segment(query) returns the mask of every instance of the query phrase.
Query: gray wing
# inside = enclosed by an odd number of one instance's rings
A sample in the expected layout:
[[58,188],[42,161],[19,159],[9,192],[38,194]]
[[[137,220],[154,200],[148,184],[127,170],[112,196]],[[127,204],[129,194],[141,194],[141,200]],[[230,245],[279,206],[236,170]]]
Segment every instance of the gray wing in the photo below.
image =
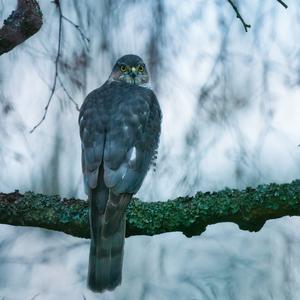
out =
[[86,187],[93,189],[97,184],[98,173],[99,167],[103,160],[104,172],[104,179],[105,185],[117,194],[124,193],[136,193],[140,187],[157,149],[159,140],[161,119],[161,111],[157,100],[153,92],[149,89],[138,87],[128,87],[128,85],[111,85],[110,86],[102,87],[91,93],[86,99],[81,110],[79,118],[80,128],[80,132],[82,143],[82,165]]
[[97,113],[97,99],[99,95],[99,89],[89,94],[85,100],[80,112],[79,117],[80,132],[82,151],[82,169],[84,177],[85,189],[88,193],[88,189],[92,189],[96,188],[99,170],[100,165],[103,158],[103,154],[105,139],[105,118],[101,118]]
[[149,89],[137,88],[124,93],[122,97],[126,97],[125,101],[119,104],[115,114],[112,119],[111,126],[107,131],[104,149],[104,180],[106,185],[116,194],[125,193],[136,193],[140,187],[144,179],[157,148],[160,131],[161,114],[157,100],[155,96]]

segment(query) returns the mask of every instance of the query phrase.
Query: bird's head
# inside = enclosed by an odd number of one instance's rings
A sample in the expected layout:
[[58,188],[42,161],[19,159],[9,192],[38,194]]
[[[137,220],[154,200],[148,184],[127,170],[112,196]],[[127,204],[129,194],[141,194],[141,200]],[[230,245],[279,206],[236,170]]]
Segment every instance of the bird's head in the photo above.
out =
[[129,54],[121,57],[117,61],[113,68],[109,79],[115,81],[123,81],[127,83],[131,84],[142,85],[140,86],[146,85],[149,81],[149,76],[147,71],[146,66],[142,59],[136,55]]

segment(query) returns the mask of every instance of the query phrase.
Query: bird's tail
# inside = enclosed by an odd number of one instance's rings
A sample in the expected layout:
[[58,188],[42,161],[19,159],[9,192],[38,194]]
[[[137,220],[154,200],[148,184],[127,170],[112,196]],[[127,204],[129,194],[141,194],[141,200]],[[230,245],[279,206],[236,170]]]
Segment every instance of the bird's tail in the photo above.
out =
[[103,181],[103,169],[101,173],[99,171],[97,188],[90,191],[89,199],[90,203],[90,216],[91,238],[89,261],[88,280],[88,287],[95,292],[102,292],[105,290],[112,290],[121,283],[122,275],[123,254],[125,235],[125,215],[121,218],[118,229],[108,235],[103,233],[104,224],[105,220],[104,215],[106,205],[108,201],[109,191]]

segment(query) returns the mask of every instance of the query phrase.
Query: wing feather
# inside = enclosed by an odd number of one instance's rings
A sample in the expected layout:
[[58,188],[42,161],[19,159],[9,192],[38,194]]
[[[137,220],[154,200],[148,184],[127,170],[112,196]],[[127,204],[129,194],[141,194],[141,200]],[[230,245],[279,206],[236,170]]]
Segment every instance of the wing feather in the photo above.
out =
[[81,109],[79,117],[80,134],[82,145],[82,169],[84,176],[85,190],[92,189],[96,188],[98,179],[99,170],[103,157],[103,153],[105,141],[105,125],[102,119],[98,118],[96,106],[97,106],[96,101],[97,97],[95,91],[88,95]]
[[104,182],[115,194],[126,193],[136,193],[140,187],[157,149],[160,132],[161,114],[158,102],[153,92],[148,89],[123,83],[112,82],[103,86],[88,95],[84,103],[79,117],[80,131],[83,152],[82,163],[85,181],[89,188],[95,188],[97,184],[98,170],[101,163],[103,162],[104,170]]

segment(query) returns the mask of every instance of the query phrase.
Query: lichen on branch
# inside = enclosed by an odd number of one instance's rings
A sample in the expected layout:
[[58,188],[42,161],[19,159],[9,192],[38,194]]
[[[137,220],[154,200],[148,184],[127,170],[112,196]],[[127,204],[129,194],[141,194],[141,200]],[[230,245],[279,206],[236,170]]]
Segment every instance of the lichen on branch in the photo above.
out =
[[[163,202],[145,202],[135,199],[131,202],[127,210],[127,221],[126,236],[139,235],[152,235],[179,231],[189,237],[203,233],[208,225],[224,222],[232,222],[237,224],[241,230],[259,231],[267,220],[288,216],[300,216],[300,179],[287,184],[274,184],[260,185],[255,188],[247,188],[241,191],[227,188],[218,192],[199,192],[193,197],[181,197]],[[78,237],[89,238],[88,207],[88,202],[76,199],[63,199],[59,196],[49,196],[28,192],[21,194],[17,191],[9,194],[0,193],[0,223],[14,225],[40,227],[64,232]]]
[[18,45],[22,43],[37,32],[41,27],[43,23],[42,17],[42,13],[39,6],[38,2],[35,0],[18,0],[17,8],[11,14],[4,22],[3,26],[0,30],[0,55],[8,52]]

